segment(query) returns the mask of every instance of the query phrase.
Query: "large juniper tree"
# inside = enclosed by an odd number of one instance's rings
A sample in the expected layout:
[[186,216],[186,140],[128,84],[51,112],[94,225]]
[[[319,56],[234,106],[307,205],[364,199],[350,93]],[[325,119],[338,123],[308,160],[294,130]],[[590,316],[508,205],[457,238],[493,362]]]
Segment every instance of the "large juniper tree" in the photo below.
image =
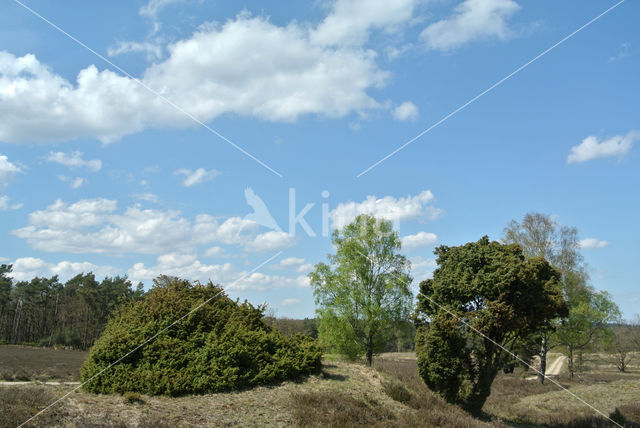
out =
[[558,284],[561,275],[542,257],[526,259],[520,246],[502,244],[484,237],[478,241],[455,247],[440,246],[436,250],[438,268],[434,271],[433,278],[421,282],[416,315],[418,334],[416,344],[419,372],[427,385],[451,402],[460,404],[473,414],[479,414],[490,392],[492,383],[498,372],[512,357],[509,352],[521,339],[546,326],[554,318],[566,314],[566,306]]

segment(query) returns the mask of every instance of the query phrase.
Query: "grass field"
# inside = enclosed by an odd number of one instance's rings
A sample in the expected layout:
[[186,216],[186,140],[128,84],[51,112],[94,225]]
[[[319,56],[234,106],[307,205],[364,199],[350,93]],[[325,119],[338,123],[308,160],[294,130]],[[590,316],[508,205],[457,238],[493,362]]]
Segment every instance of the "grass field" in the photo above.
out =
[[[127,400],[119,395],[94,395],[79,390],[32,422],[29,426],[161,427],[166,426],[372,426],[460,427],[507,426],[593,426],[610,426],[587,407],[549,382],[544,385],[524,379],[532,374],[518,370],[512,375],[501,374],[495,381],[491,396],[485,406],[486,418],[482,421],[472,418],[458,408],[447,404],[424,385],[417,373],[414,354],[386,354],[374,360],[374,369],[336,359],[326,359],[322,374],[293,382],[229,393],[189,396],[175,398],[142,396],[137,400]],[[630,373],[619,374],[609,367],[591,364],[589,370],[570,382],[564,374],[558,377],[558,382],[608,414],[618,408],[629,421],[640,422],[640,373],[636,366]],[[81,362],[86,354],[75,351],[5,346],[0,346],[0,367],[6,370],[22,370],[31,380],[42,376],[48,379],[76,380]],[[5,381],[0,387],[0,426],[16,426],[74,387],[67,385],[7,385]]]
[[0,381],[26,381],[30,380],[47,381],[79,381],[79,369],[89,352],[63,349],[2,345],[0,349]]

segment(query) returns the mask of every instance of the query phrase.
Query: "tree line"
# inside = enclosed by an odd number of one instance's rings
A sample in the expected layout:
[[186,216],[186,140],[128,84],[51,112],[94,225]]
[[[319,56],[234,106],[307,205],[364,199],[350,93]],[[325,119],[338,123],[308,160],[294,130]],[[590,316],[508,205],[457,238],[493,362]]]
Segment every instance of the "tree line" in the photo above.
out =
[[82,349],[88,349],[100,334],[112,312],[124,302],[143,299],[145,293],[141,282],[134,288],[131,282],[125,276],[105,277],[102,281],[98,281],[93,273],[79,274],[64,283],[60,282],[57,275],[50,278],[37,277],[27,281],[14,281],[11,276],[12,265],[2,264],[0,268],[0,343],[21,344],[26,343],[47,346],[59,345]]

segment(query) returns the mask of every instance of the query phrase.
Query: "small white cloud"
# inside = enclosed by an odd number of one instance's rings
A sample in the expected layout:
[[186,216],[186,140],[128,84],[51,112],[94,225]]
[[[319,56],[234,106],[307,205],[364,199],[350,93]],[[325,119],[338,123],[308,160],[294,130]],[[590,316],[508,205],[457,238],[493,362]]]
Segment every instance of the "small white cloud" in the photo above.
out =
[[278,231],[269,231],[256,236],[253,241],[249,242],[245,247],[246,251],[253,252],[276,251],[295,246],[296,242],[295,237],[286,232]]
[[72,168],[84,168],[92,172],[98,172],[102,167],[102,161],[98,159],[90,160],[85,160],[82,158],[83,152],[75,151],[70,153],[58,152],[51,152],[47,158],[47,161],[60,164]]
[[281,260],[278,266],[283,267],[287,267],[298,266],[304,264],[306,260],[303,258],[293,257],[289,257]]
[[597,249],[606,247],[610,245],[610,243],[606,241],[599,240],[595,238],[587,238],[580,241],[579,242],[579,247],[585,249]]
[[567,163],[576,163],[583,162],[598,158],[611,157],[615,157],[622,158],[629,152],[634,142],[640,139],[640,131],[633,130],[624,135],[619,135],[611,137],[603,141],[599,142],[597,136],[589,136],[583,140],[581,144],[572,147],[567,159]]
[[630,53],[631,43],[626,42],[621,45],[616,54],[612,56],[609,58],[609,62],[617,61],[630,55]]
[[4,195],[0,195],[0,211],[15,210],[22,208],[23,204],[20,203],[11,205],[9,202],[10,198],[8,196]]
[[21,168],[16,165],[8,160],[7,156],[0,155],[0,188],[6,187],[14,178],[17,174],[22,172]]
[[433,245],[437,242],[437,238],[436,234],[432,233],[424,232],[420,232],[414,235],[409,235],[401,238],[402,242],[402,248],[407,250],[411,250],[424,247]]
[[222,247],[218,246],[214,246],[212,247],[207,249],[204,254],[205,257],[219,257],[225,254],[225,250]]
[[158,196],[152,193],[147,192],[147,193],[134,194],[130,196],[134,197],[133,198],[153,203],[157,203],[160,201],[159,200]]
[[163,56],[163,50],[161,45],[156,43],[146,42],[125,41],[121,41],[114,47],[109,47],[107,50],[107,54],[112,57],[128,53],[145,53],[148,60],[161,59]]
[[63,182],[68,182],[71,188],[76,189],[80,187],[88,181],[84,178],[80,177],[73,178],[62,175],[57,175],[58,179]]
[[418,112],[418,107],[411,102],[408,101],[401,104],[394,109],[392,113],[394,118],[399,121],[415,121],[418,117],[419,113]]
[[485,39],[494,37],[503,40],[509,38],[513,32],[508,28],[507,19],[521,7],[512,0],[466,0],[455,7],[453,15],[430,25],[423,30],[420,36],[429,49],[444,51],[449,51],[462,46],[476,39]]
[[157,16],[160,11],[169,5],[181,2],[185,0],[151,0],[139,9],[139,15],[151,19],[157,19]]
[[300,301],[300,300],[296,298],[285,298],[280,304],[280,306],[288,306],[295,305],[301,302]]
[[222,173],[214,169],[210,170],[207,170],[203,168],[199,168],[193,171],[188,169],[183,168],[175,171],[174,174],[177,175],[184,175],[183,185],[186,187],[190,187],[199,184],[209,181]]

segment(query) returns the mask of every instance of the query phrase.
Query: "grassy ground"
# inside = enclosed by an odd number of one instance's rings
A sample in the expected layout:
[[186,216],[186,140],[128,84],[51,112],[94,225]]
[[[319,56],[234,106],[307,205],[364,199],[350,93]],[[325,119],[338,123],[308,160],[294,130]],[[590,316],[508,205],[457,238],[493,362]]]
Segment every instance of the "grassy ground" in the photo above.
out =
[[[105,427],[222,426],[405,426],[430,427],[535,426],[541,424],[552,426],[598,426],[604,419],[593,418],[594,412],[548,381],[544,386],[524,378],[532,374],[518,369],[514,374],[498,376],[485,406],[486,420],[475,420],[458,408],[447,404],[427,388],[418,376],[414,354],[387,354],[374,360],[374,368],[333,359],[326,359],[322,374],[299,381],[229,393],[180,397],[176,398],[141,396],[141,401],[127,399],[118,395],[95,395],[80,391],[74,392],[61,403],[37,418],[28,426]],[[632,373],[620,374],[607,367],[593,367],[572,381],[562,374],[558,379],[561,384],[607,414],[618,408],[628,421],[640,421],[640,370],[633,368]],[[72,386],[31,385],[0,385],[0,426],[16,426],[59,397],[70,391]],[[47,373],[54,378],[75,379],[83,356],[75,351],[60,351],[11,347],[0,347],[0,362],[9,361],[8,354],[14,358],[13,367],[19,367],[19,360],[27,361],[28,373]]]
[[0,345],[0,381],[26,381],[30,380],[47,381],[51,380],[64,381],[79,381],[79,369],[88,353],[83,351],[8,345]]

